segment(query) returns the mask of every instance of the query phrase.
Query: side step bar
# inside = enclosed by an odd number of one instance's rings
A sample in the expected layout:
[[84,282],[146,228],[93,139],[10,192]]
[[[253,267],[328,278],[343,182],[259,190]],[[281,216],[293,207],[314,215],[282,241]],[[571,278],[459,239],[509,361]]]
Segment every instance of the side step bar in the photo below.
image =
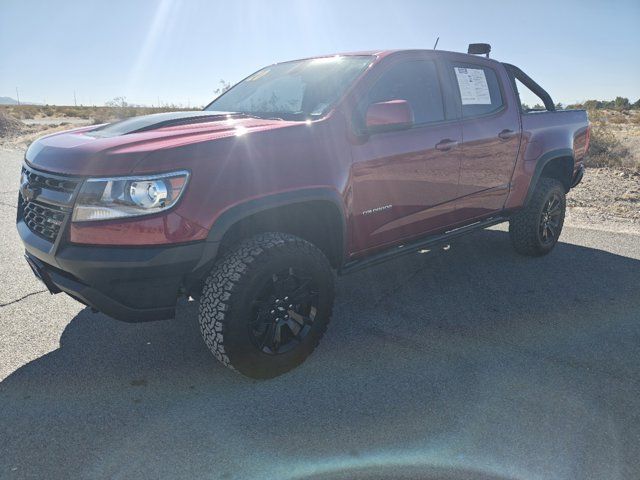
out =
[[357,259],[346,263],[339,271],[339,275],[344,275],[388,261],[397,258],[414,253],[419,250],[434,246],[435,245],[445,243],[452,239],[462,236],[474,231],[482,229],[505,222],[509,219],[503,216],[494,217],[438,234],[418,239],[406,244],[398,245],[366,257],[362,259]]

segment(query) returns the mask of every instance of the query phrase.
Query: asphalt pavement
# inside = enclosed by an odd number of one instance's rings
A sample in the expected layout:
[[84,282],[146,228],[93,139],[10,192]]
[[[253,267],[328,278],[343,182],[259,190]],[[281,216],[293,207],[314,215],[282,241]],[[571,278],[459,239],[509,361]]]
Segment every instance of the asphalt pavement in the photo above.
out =
[[450,248],[407,257],[338,279],[334,318],[322,343],[305,364],[287,375],[268,381],[251,381],[219,366],[200,338],[194,302],[181,304],[176,320],[129,325],[92,312],[68,297],[48,294],[28,269],[14,225],[21,151],[0,151],[0,478],[104,478],[339,479],[366,478],[512,479],[640,479],[640,236],[567,227],[557,248],[545,258],[525,258],[513,253],[503,226],[454,241]]

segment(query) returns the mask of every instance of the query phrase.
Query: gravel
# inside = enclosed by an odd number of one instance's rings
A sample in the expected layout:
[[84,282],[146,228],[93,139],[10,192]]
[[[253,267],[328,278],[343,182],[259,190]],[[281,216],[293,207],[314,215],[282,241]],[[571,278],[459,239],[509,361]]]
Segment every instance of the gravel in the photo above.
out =
[[585,227],[600,223],[608,223],[627,224],[620,226],[635,229],[640,233],[640,172],[634,172],[609,168],[588,168],[585,173],[582,183],[572,190],[568,198],[568,205],[570,214],[574,222],[581,222]]

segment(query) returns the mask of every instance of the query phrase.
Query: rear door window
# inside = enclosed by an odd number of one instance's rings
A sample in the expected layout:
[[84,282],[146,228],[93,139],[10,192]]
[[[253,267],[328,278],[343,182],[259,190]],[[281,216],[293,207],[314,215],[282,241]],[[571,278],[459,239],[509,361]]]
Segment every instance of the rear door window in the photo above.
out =
[[504,104],[499,82],[496,72],[490,68],[472,64],[454,64],[453,67],[455,80],[462,108],[462,114],[463,118],[467,118],[486,115],[499,111]]

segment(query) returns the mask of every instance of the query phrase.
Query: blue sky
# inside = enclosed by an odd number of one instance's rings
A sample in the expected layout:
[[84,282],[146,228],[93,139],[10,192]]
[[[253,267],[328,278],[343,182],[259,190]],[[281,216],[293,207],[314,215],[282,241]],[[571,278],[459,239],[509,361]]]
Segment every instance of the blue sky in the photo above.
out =
[[53,104],[73,104],[74,89],[79,104],[99,105],[119,95],[131,102],[144,104],[171,103],[203,105],[213,97],[220,78],[235,82],[264,65],[278,61],[333,52],[392,48],[431,48],[440,35],[439,49],[465,51],[469,42],[491,42],[495,58],[519,65],[550,92],[555,101],[566,103],[592,98],[609,99],[621,94],[635,101],[640,95],[640,1],[510,1],[311,0],[283,1],[130,0],[0,0],[0,96],[16,97],[16,86],[22,99]]

